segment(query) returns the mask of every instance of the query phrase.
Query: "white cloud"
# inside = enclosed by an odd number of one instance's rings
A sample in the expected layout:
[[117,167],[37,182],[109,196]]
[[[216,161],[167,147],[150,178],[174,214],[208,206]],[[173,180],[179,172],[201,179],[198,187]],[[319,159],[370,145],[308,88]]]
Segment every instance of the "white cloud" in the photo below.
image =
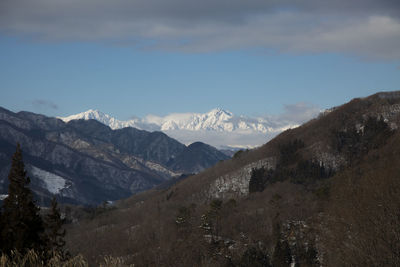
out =
[[198,141],[203,142],[218,148],[230,147],[233,148],[251,148],[259,146],[267,142],[275,136],[281,132],[277,132],[265,133],[267,134],[252,132],[252,133],[228,132],[207,131],[201,130],[202,131],[179,130],[170,130],[168,131],[164,131],[167,135],[187,145]]

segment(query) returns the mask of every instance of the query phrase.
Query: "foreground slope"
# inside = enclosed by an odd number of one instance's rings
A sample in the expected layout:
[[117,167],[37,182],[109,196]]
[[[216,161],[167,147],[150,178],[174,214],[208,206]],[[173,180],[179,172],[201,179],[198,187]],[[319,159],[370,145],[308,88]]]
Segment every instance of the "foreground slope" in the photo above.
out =
[[[120,202],[111,210],[106,209],[93,218],[70,226],[68,240],[71,248],[83,253],[93,263],[98,262],[100,255],[120,256],[123,261],[141,266],[226,266],[286,266],[295,262],[301,266],[365,266],[397,266],[400,262],[400,238],[398,213],[400,202],[400,135],[397,129],[400,122],[400,92],[376,94],[367,98],[357,99],[322,114],[317,118],[295,129],[286,131],[259,149],[236,154],[232,160],[219,163],[214,167],[187,179],[167,189],[149,191]],[[86,232],[85,241],[79,237]]]

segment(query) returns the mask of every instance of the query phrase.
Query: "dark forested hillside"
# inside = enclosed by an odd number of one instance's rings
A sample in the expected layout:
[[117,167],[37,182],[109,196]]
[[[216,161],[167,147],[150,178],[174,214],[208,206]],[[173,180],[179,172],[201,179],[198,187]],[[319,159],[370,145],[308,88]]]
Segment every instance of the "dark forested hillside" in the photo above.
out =
[[167,164],[171,169],[176,170],[184,169],[192,173],[197,173],[205,169],[203,166],[211,166],[219,161],[228,159],[229,157],[215,148],[209,145],[205,144],[201,142],[195,142],[184,149],[177,157],[170,160]]
[[210,169],[179,182],[168,188],[164,187],[139,194],[117,203],[113,208],[69,226],[68,243],[72,251],[81,253],[94,265],[99,263],[105,255],[110,255],[128,264],[143,266],[288,266],[295,263],[300,266],[400,266],[400,218],[398,212],[400,208],[400,135],[398,131],[400,120],[400,92],[376,94],[367,98],[353,100],[348,103],[325,112],[317,118],[297,128],[286,131],[257,150],[239,152],[229,161],[220,162]]
[[[52,195],[56,195],[61,202],[90,205],[96,205],[105,201],[125,198],[134,194],[151,188],[181,174],[197,172],[209,167],[221,160],[227,159],[226,155],[215,153],[215,148],[207,146],[193,151],[193,155],[203,155],[203,158],[196,158],[186,152],[188,148],[184,145],[160,132],[149,132],[131,128],[112,130],[107,126],[93,120],[86,121],[82,120],[65,123],[58,119],[27,112],[14,113],[4,109],[0,109],[0,195],[6,194],[8,184],[6,179],[10,166],[10,159],[18,141],[23,151],[28,173],[32,180],[31,186],[39,203],[45,205],[50,203]],[[207,151],[214,156],[205,161],[204,156],[208,156]],[[174,166],[167,164],[174,162]]]

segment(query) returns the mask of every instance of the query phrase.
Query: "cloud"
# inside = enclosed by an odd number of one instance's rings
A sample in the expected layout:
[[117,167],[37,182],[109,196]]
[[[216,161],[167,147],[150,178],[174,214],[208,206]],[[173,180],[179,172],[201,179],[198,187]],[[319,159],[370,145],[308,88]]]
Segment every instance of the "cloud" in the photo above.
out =
[[200,1],[196,0],[88,0],[84,1],[72,0],[1,0],[0,5],[0,32],[8,34],[32,38],[36,40],[59,41],[97,41],[131,45],[147,49],[157,49],[194,52],[205,52],[255,47],[282,52],[299,53],[320,53],[329,52],[349,54],[367,58],[390,60],[400,60],[400,2],[396,0],[338,0],[332,1],[310,0],[204,0]]
[[32,101],[32,105],[37,109],[47,109],[58,110],[59,106],[54,103],[50,101],[41,99],[37,99]]
[[183,143],[187,145],[198,141],[203,142],[218,148],[218,149],[230,147],[231,148],[253,148],[261,145],[267,142],[278,134],[280,132],[273,132],[265,134],[259,133],[250,133],[246,134],[234,132],[226,133],[227,132],[209,131],[202,130],[200,131],[178,130],[169,130],[164,132],[169,136],[178,140]]

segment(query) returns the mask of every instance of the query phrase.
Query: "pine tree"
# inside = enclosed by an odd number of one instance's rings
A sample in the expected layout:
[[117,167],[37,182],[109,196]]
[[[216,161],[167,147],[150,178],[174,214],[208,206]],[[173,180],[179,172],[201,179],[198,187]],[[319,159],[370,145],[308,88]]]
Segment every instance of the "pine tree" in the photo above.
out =
[[3,221],[1,209],[1,205],[0,208],[0,256],[3,252],[3,244],[2,246],[3,242],[2,230],[3,228]]
[[290,248],[288,243],[286,239],[281,240],[281,239],[282,238],[278,239],[274,250],[272,262],[272,265],[278,267],[283,267],[290,266],[292,260]]
[[47,236],[48,241],[49,251],[56,253],[61,256],[65,256],[64,250],[65,242],[64,238],[66,231],[62,227],[65,221],[65,220],[61,218],[61,214],[55,197],[53,197],[49,214],[47,214],[45,219]]
[[258,169],[254,168],[252,169],[251,176],[249,183],[249,191],[250,193],[257,192],[261,192],[264,190],[265,186],[265,175],[266,171],[265,171],[264,167],[262,167]]
[[270,261],[267,253],[259,248],[257,247],[251,246],[246,250],[242,256],[238,265],[238,266],[243,267],[270,267]]
[[31,191],[28,187],[30,180],[26,173],[22,157],[22,152],[19,144],[17,144],[16,152],[14,154],[12,158],[12,163],[8,178],[9,179],[8,196],[4,201],[3,208],[1,235],[2,242],[0,244],[2,252],[8,254],[13,250],[17,250],[22,253],[23,253],[29,249],[34,249],[38,252],[42,252],[45,246],[45,242],[43,237],[44,225],[39,213],[39,209],[35,204],[33,200],[33,196]]
[[320,266],[320,264],[318,258],[318,252],[315,246],[314,242],[310,242],[310,243],[308,246],[308,248],[305,254],[305,259],[307,265],[308,263],[308,266]]

